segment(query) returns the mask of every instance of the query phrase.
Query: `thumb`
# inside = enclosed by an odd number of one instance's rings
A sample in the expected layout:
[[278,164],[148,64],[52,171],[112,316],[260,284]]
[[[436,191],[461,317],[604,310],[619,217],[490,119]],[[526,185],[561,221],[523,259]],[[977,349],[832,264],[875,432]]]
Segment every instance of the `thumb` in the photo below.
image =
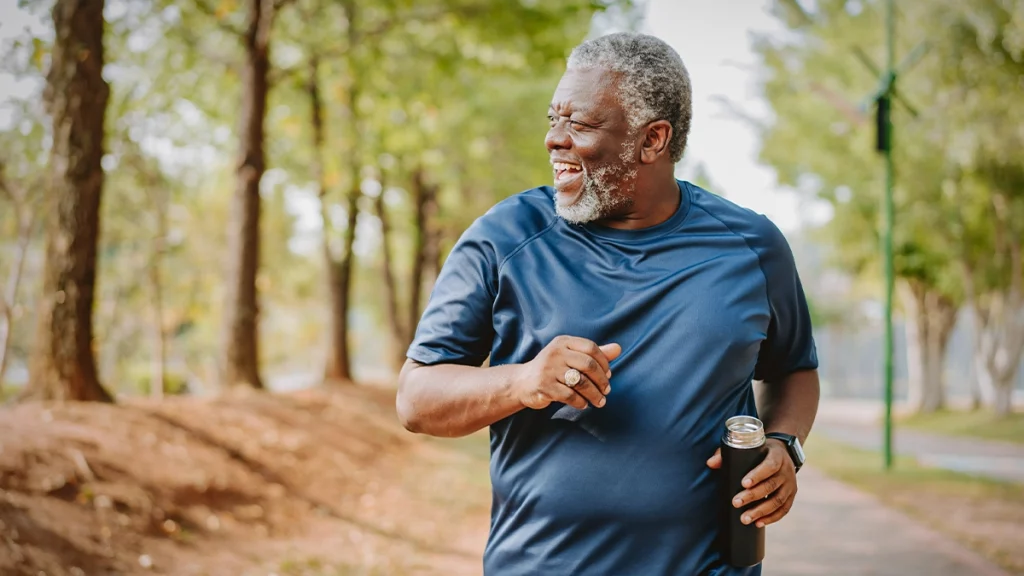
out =
[[712,457],[708,459],[707,464],[709,468],[718,469],[722,466],[721,449],[720,449],[716,449],[715,453]]
[[622,350],[620,345],[615,343],[606,344],[598,347],[609,361],[615,360],[621,353]]

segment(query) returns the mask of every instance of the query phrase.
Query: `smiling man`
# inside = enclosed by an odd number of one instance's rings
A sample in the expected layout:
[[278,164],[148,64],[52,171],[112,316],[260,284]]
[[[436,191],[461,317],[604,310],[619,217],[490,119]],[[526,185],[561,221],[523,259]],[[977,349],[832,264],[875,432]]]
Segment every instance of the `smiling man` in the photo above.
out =
[[[719,499],[735,497],[737,507],[757,502],[745,516],[763,526],[781,520],[794,502],[801,443],[812,427],[819,397],[816,356],[808,310],[789,246],[780,231],[766,219],[673,176],[683,153],[691,119],[691,83],[680,56],[658,38],[618,33],[583,43],[574,50],[550,104],[547,143],[555,184],[522,192],[498,204],[466,230],[446,261],[407,355],[397,398],[398,415],[410,431],[453,438],[490,427],[493,504],[490,535],[484,554],[484,573],[490,576],[537,575],[679,576],[760,574],[760,569],[725,566],[716,545]],[[721,464],[717,449],[727,417],[759,414],[768,432],[774,432],[765,461],[748,475],[740,495],[718,495],[715,470]],[[761,381],[756,405],[753,381]]]

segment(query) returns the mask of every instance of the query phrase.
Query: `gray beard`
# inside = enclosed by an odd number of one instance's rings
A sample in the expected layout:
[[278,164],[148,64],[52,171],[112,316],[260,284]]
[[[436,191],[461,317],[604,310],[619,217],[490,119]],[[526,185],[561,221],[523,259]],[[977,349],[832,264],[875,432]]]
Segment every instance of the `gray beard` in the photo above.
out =
[[632,190],[637,172],[624,164],[616,166],[603,166],[590,173],[584,168],[582,194],[570,205],[561,205],[556,194],[554,201],[556,214],[571,224],[583,224],[604,218],[632,204],[633,199],[620,188],[627,187]]

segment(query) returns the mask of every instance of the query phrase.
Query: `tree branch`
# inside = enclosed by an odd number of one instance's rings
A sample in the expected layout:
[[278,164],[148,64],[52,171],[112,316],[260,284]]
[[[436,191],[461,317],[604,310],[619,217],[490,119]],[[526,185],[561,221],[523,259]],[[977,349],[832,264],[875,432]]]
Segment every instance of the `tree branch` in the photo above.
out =
[[760,131],[764,131],[767,127],[764,122],[756,118],[740,108],[740,106],[725,96],[719,95],[714,95],[711,99],[721,105],[725,110],[726,115],[745,122],[751,125]]
[[795,15],[802,25],[809,26],[814,24],[814,20],[810,14],[801,6],[797,0],[780,0],[780,4],[791,13]]
[[240,37],[244,35],[244,32],[222,21],[216,10],[208,4],[208,0],[195,0],[194,4],[200,11],[213,18],[220,29],[232,35]]
[[295,0],[276,0],[273,4],[273,8],[275,12],[281,10],[289,4],[293,3]]

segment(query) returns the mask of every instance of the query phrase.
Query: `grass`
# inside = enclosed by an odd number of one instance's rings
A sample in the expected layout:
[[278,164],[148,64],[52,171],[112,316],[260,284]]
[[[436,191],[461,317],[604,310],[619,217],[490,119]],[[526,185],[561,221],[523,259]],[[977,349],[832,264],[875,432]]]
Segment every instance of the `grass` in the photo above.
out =
[[854,448],[819,436],[812,438],[807,447],[808,461],[831,476],[872,494],[888,505],[897,508],[968,546],[1013,573],[1024,574],[1024,531],[1019,530],[1024,523],[1024,486],[920,465],[911,457],[897,457],[892,471],[883,471],[881,453]]
[[987,410],[967,411],[953,411],[949,410],[926,414],[917,414],[900,419],[899,423],[909,428],[926,432],[957,436],[962,436],[1024,444],[1024,413],[1018,412],[1002,417],[996,416]]

